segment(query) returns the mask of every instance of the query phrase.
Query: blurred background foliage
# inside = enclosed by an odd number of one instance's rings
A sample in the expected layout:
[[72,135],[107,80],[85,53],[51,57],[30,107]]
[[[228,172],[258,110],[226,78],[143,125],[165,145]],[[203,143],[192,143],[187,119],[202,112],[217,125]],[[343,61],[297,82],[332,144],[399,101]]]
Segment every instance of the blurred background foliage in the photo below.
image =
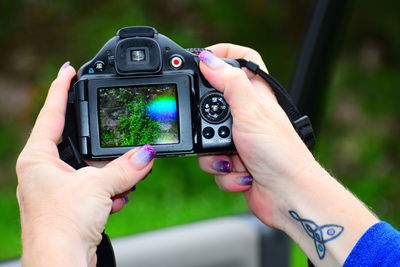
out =
[[[238,1],[234,0],[171,0],[167,1],[145,0],[121,0],[115,1],[95,0],[70,0],[66,1],[36,0],[1,0],[0,5],[0,48],[2,52],[0,73],[0,260],[20,256],[18,205],[15,198],[16,178],[14,168],[15,160],[27,137],[45,97],[48,86],[56,75],[60,66],[68,59],[77,68],[94,56],[104,43],[115,34],[119,28],[130,25],[151,25],[184,47],[201,47],[220,42],[229,42],[251,47],[260,52],[271,73],[285,85],[289,84],[306,26],[309,19],[313,1],[265,0]],[[400,226],[399,210],[400,206],[400,148],[399,67],[400,63],[399,2],[392,0],[383,2],[368,0],[353,1],[342,36],[342,43],[328,89],[328,96],[319,115],[322,121],[315,153],[320,162],[372,209],[381,219],[389,221],[396,227]],[[220,216],[246,212],[247,208],[240,194],[230,194],[219,191],[215,185],[211,176],[201,172],[194,157],[158,159],[152,174],[138,186],[138,190],[130,198],[131,202],[121,213],[112,216],[107,227],[109,234],[114,237]],[[296,247],[293,262],[293,266],[305,266],[304,257]]]

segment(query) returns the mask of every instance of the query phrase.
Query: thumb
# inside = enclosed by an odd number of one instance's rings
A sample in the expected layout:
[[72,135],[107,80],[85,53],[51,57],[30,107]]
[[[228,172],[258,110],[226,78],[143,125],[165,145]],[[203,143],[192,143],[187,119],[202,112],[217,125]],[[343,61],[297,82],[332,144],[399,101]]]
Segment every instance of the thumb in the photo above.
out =
[[106,188],[112,191],[111,195],[114,196],[120,194],[129,190],[147,175],[151,169],[153,163],[153,159],[156,155],[155,149],[150,145],[145,145],[143,146],[132,150],[107,164],[107,165],[99,170],[99,178]]
[[208,51],[204,51],[198,55],[200,60],[201,60],[200,67],[201,72],[210,84],[217,90],[223,93],[225,99],[230,106],[234,110],[244,103],[245,100],[248,103],[255,103],[256,94],[252,84],[243,70],[239,68],[233,67],[214,55]]

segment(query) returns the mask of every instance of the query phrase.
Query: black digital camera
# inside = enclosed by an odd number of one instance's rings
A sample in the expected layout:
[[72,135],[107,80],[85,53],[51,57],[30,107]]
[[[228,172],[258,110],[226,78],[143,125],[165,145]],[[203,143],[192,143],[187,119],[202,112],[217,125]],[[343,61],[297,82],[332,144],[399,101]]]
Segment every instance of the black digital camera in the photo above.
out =
[[[154,28],[141,26],[120,29],[115,37],[109,40],[94,58],[79,69],[76,79],[71,86],[65,126],[63,137],[72,138],[82,156],[86,158],[99,159],[116,158],[134,147],[149,144],[153,145],[159,156],[168,156],[203,153],[226,152],[235,150],[231,132],[232,120],[229,107],[222,95],[209,85],[200,72],[198,66],[200,49],[184,49],[165,36],[158,33]],[[236,67],[240,67],[236,60],[222,59]]]

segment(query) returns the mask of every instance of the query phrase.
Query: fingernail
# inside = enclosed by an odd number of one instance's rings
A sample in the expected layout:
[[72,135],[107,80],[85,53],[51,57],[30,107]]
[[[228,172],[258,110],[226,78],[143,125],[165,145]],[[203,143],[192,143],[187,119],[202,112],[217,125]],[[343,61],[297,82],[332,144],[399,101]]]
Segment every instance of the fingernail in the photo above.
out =
[[217,67],[223,66],[224,62],[219,58],[212,54],[212,53],[208,51],[204,51],[200,53],[198,57],[202,61],[210,67],[214,69],[219,68]]
[[70,65],[70,61],[68,61],[64,63],[61,67],[58,73],[58,76]]
[[126,196],[124,196],[123,199],[125,204],[129,202],[129,198]]
[[134,186],[130,189],[130,192],[132,192],[136,191],[136,185]]
[[212,166],[214,170],[220,172],[229,173],[231,170],[231,163],[229,161],[221,160],[219,161],[215,161]]
[[253,181],[253,177],[251,176],[243,176],[245,177],[241,177],[237,178],[237,183],[241,185],[252,185]]
[[156,155],[156,152],[154,148],[150,145],[147,144],[143,146],[138,150],[137,150],[135,154],[132,155],[130,159],[132,163],[137,167],[135,168],[141,169],[145,167]]

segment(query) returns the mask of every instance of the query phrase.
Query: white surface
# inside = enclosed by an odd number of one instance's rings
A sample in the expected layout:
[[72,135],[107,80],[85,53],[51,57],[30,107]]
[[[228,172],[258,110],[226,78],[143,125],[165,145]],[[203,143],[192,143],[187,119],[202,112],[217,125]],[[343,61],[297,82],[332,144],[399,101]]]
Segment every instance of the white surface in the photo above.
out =
[[[217,219],[141,234],[112,240],[118,267],[126,267],[130,266],[139,267],[256,267],[260,266],[259,244],[260,233],[254,223],[242,217],[226,217]],[[4,263],[0,263],[0,267],[15,267],[20,266],[20,261],[12,261]]]
[[139,267],[222,267],[253,267],[260,266],[259,247],[259,233],[254,224],[249,221],[242,218],[234,217],[222,218],[153,232],[146,234],[141,234],[134,237],[117,239],[112,242],[114,248],[117,261],[117,266],[122,267],[134,266]]

